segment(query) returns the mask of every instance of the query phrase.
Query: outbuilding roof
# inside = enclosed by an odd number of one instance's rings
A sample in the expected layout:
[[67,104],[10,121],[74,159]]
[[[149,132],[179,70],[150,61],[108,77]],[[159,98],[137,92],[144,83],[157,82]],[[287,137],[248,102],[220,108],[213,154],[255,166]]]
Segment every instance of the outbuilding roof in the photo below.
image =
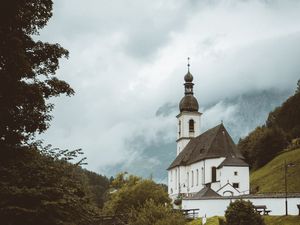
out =
[[192,198],[199,199],[197,198],[212,197],[220,197],[220,195],[213,190],[211,188],[209,185],[207,185],[203,188],[192,197]]
[[229,158],[228,161],[224,160],[224,163],[229,164],[237,163],[242,164],[241,162],[244,159],[242,155],[238,150],[235,144],[222,123],[217,126],[208,130],[200,135],[190,140],[186,146],[179,154],[169,167],[168,170],[173,168],[177,166],[184,166],[189,165],[202,160],[212,158],[218,158],[222,157]]

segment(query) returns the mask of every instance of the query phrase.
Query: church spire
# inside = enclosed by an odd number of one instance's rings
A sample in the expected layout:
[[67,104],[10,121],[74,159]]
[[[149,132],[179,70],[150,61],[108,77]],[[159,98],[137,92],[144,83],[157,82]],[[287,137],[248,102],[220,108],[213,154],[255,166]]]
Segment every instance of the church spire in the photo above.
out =
[[193,81],[193,77],[191,73],[190,72],[190,59],[188,56],[188,65],[187,63],[188,70],[187,74],[184,77],[185,82],[184,85],[185,92],[184,93],[185,95],[180,102],[179,106],[180,112],[186,111],[193,112],[198,112],[199,106],[197,100],[193,95],[193,89],[194,83],[191,81]]

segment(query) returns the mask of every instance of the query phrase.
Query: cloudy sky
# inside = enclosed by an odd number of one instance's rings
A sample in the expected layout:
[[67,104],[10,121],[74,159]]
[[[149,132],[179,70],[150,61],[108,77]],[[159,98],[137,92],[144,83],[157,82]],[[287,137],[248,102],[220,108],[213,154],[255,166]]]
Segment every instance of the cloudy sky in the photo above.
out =
[[[230,118],[232,107],[225,108],[217,104],[215,108],[207,110],[206,106],[240,94],[270,89],[283,90],[293,90],[300,75],[300,1],[296,0],[239,0],[125,0],[54,0],[54,8],[53,15],[47,27],[41,31],[40,40],[52,42],[57,42],[70,51],[70,58],[62,61],[57,75],[71,84],[77,94],[71,98],[63,97],[52,100],[56,105],[53,113],[54,117],[51,128],[41,136],[45,142],[61,148],[82,148],[87,156],[88,169],[105,173],[105,168],[112,165],[130,162],[140,157],[140,152],[153,144],[167,143],[175,141],[176,129],[176,110],[166,116],[157,116],[157,110],[164,106],[177,104],[183,95],[183,77],[186,72],[187,56],[191,57],[191,71],[194,76],[195,92],[202,111],[207,112],[202,119],[204,129],[214,125],[222,119],[226,122]],[[142,142],[134,141],[142,138]]]

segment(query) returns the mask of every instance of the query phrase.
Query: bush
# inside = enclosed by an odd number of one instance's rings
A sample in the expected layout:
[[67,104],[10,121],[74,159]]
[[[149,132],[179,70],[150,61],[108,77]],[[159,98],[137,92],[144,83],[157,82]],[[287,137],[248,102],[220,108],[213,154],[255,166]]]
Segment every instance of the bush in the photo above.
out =
[[170,205],[166,204],[166,205],[154,203],[156,202],[151,199],[147,201],[146,202],[142,208],[133,211],[129,219],[129,225],[184,225],[186,224],[185,219],[181,213],[175,212],[172,209]]
[[226,225],[226,223],[224,219],[222,218],[218,218],[219,225]]
[[[115,191],[110,194],[109,199],[104,206],[104,213],[109,214],[127,214],[133,209],[135,210],[141,208],[147,201],[151,199],[157,204],[170,204],[170,199],[162,186],[158,184],[151,180],[143,180],[140,178],[133,176],[129,176],[126,180],[125,178],[119,179],[115,179],[112,184],[113,187],[115,187]],[[117,181],[115,180],[120,180],[121,182]]]
[[236,201],[230,203],[225,213],[226,224],[229,225],[265,225],[264,221],[260,214],[257,213],[254,208],[253,204],[249,201],[240,200],[236,200]]

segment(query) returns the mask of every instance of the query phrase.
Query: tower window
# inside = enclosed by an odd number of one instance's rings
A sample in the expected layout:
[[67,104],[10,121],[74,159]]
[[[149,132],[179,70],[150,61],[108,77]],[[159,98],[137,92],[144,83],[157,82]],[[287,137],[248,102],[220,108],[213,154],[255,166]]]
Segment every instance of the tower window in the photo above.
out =
[[181,121],[179,119],[179,125],[178,130],[179,128],[178,132],[180,137],[181,131]]
[[234,171],[234,175],[237,176],[238,174],[238,172],[236,171]]
[[216,167],[212,167],[212,182],[216,182]]
[[189,132],[194,132],[194,120],[190,119],[192,120],[189,120]]
[[233,186],[235,188],[239,188],[239,183],[233,183],[232,187]]

